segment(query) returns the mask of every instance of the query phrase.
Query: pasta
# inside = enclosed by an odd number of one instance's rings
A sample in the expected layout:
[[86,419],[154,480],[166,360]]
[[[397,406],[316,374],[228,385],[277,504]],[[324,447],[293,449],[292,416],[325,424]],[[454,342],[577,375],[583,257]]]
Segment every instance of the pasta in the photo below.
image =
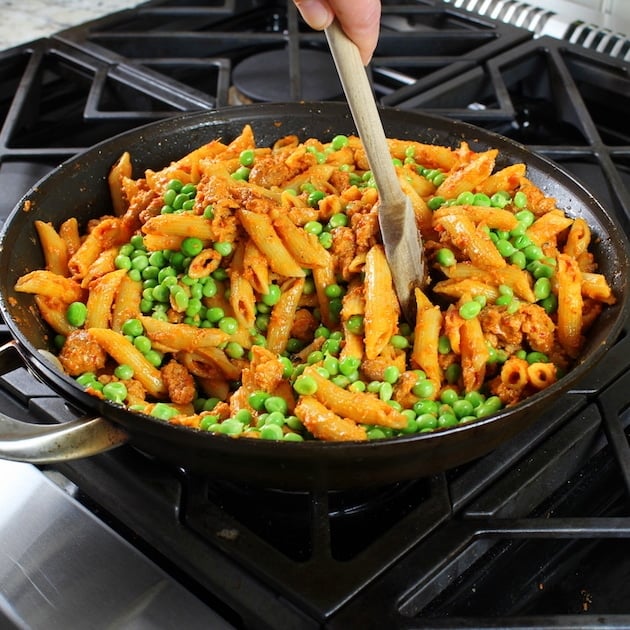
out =
[[133,178],[133,155],[124,153],[108,174],[112,212],[82,227],[75,216],[56,226],[36,220],[35,227],[44,253],[45,267],[16,278],[15,290],[33,295],[35,304],[57,340],[62,367],[92,394],[166,422],[233,437],[293,441],[364,441],[434,431],[473,421],[520,402],[555,382],[579,357],[588,328],[616,297],[590,252],[591,230],[583,218],[572,219],[528,179],[526,164],[512,164],[496,171],[497,149],[475,152],[465,142],[454,148],[398,139],[387,140],[402,188],[410,198],[425,245],[430,283],[416,292],[416,321],[403,321],[378,229],[378,194],[359,138],[340,135],[328,140],[285,136],[270,147],[257,147],[253,129],[248,125],[229,144],[216,139],[158,170]]

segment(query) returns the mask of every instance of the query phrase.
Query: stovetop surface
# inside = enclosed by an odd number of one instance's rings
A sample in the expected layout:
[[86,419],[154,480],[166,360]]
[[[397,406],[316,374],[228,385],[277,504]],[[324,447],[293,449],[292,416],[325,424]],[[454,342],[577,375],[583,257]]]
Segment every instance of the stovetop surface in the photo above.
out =
[[[548,409],[533,427],[481,460],[437,476],[357,493],[291,493],[247,488],[227,481],[205,479],[164,465],[129,447],[78,462],[40,469],[12,463],[3,479],[33,479],[32,499],[41,507],[71,504],[70,512],[102,541],[116,550],[117,578],[104,571],[84,577],[113,585],[103,602],[87,590],[93,613],[116,610],[118,575],[142,575],[123,611],[136,621],[153,622],[165,603],[173,610],[209,611],[238,628],[453,627],[627,627],[630,623],[628,558],[630,465],[627,440],[630,342],[625,330],[596,371]],[[308,30],[286,4],[251,0],[213,0],[201,3],[154,2],[0,53],[0,219],[4,220],[25,190],[65,159],[117,133],[182,112],[213,109],[256,100],[299,100],[317,97],[318,82],[306,79],[330,72],[324,35]],[[510,137],[547,156],[581,180],[628,231],[630,212],[630,75],[627,65],[617,59],[475,15],[436,0],[404,3],[383,2],[383,32],[369,73],[381,105],[422,111],[469,122]],[[64,585],[67,603],[79,596],[81,580],[68,580],[65,570],[84,571],[78,538],[58,536],[59,548],[40,547],[51,563],[43,574],[21,556],[8,564],[12,581],[0,581],[26,591],[0,589],[12,610],[42,628],[31,611],[47,611],[50,625],[57,604],[61,628],[67,608],[50,593]],[[0,409],[43,422],[66,421],[79,413],[19,366],[10,363],[0,368]],[[14,521],[33,513],[10,481],[0,486],[17,506],[5,525],[19,547],[25,539]],[[272,54],[280,81],[249,81],[261,53]],[[333,82],[323,81],[327,101],[343,98]],[[31,527],[32,540],[50,540],[39,527]],[[173,617],[163,616],[160,627],[179,627]],[[96,555],[89,562],[100,566],[108,558]],[[61,562],[60,574],[52,570],[53,561]],[[190,614],[190,628],[200,621]]]

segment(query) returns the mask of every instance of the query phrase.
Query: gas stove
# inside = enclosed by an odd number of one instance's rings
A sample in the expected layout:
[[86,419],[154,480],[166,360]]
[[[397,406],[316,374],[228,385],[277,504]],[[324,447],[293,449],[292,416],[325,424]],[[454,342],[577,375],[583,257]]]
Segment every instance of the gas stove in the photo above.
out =
[[[545,411],[531,428],[479,460],[442,474],[369,490],[300,492],[256,488],[171,467],[127,446],[88,459],[46,467],[0,461],[0,609],[12,627],[36,629],[122,627],[289,628],[630,627],[630,459],[629,444],[630,339],[625,331],[595,371]],[[0,220],[4,220],[23,192],[65,159],[110,136],[175,114],[261,101],[342,100],[323,34],[307,29],[290,3],[249,0],[210,0],[202,3],[150,2],[0,53]],[[630,204],[630,73],[623,59],[435,0],[383,3],[382,34],[369,74],[380,104],[463,120],[512,138],[553,160],[583,182],[629,232]],[[0,360],[0,411],[39,422],[64,422],[81,414],[13,360]],[[9,341],[7,327],[1,325],[0,340]]]

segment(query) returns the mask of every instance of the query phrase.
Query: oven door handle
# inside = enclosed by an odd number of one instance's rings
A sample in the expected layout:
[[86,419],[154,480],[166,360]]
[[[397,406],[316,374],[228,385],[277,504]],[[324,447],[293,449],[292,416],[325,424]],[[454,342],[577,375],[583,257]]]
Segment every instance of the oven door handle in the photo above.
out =
[[85,417],[54,425],[40,425],[13,418],[0,411],[0,458],[15,461],[37,464],[47,464],[83,458],[98,454],[124,444],[130,439],[128,433],[101,417]]

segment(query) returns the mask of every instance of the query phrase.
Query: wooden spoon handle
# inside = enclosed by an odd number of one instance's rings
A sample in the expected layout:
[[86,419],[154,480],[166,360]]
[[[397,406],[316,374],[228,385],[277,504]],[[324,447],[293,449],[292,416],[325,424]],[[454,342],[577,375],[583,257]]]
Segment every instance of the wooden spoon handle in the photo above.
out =
[[369,164],[376,181],[380,196],[385,206],[403,202],[403,195],[390,154],[385,134],[368,77],[357,47],[347,36],[336,19],[325,31],[328,42],[360,137],[365,148]]

